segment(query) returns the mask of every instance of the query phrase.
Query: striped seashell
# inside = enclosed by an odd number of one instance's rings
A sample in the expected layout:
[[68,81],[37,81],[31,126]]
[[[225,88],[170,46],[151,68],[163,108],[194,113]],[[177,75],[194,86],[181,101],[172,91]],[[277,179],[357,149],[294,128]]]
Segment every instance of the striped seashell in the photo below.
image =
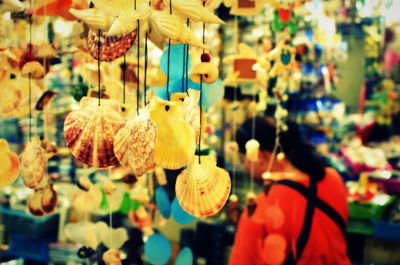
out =
[[182,208],[191,215],[198,217],[205,217],[214,215],[220,211],[225,204],[229,196],[231,184],[230,178],[227,171],[216,166],[216,160],[211,156],[202,156],[200,164],[197,157],[195,157],[189,167],[185,170],[177,177],[175,189],[177,198]]
[[133,174],[138,177],[155,168],[155,164],[153,159],[156,139],[156,125],[149,119],[148,109],[142,109],[138,116],[128,122],[117,134],[114,141],[114,151],[121,164],[130,168]]
[[110,29],[112,22],[113,24],[114,17],[106,14],[100,10],[96,8],[85,9],[83,10],[79,10],[72,8],[68,11],[77,18],[81,20],[88,25],[89,28],[93,30],[99,30],[106,31]]
[[93,58],[97,59],[100,58],[100,61],[106,61],[110,62],[126,54],[135,42],[137,31],[135,30],[128,34],[117,37],[115,36],[109,36],[104,32],[100,32],[100,52],[98,42],[99,38],[99,33],[90,29],[86,38],[87,44],[88,49]]
[[118,164],[118,160],[114,152],[113,144],[114,138],[118,131],[125,124],[120,112],[119,104],[111,100],[101,100],[101,106],[98,105],[98,99],[95,98],[83,97],[80,102],[80,109],[72,112],[67,117],[64,124],[64,135],[67,145],[71,150],[74,156],[81,161],[91,166],[99,168],[104,168]]
[[[174,15],[175,14],[184,20],[188,19],[188,18],[196,22],[214,23],[219,24],[223,24],[225,23],[208,9],[202,5],[202,1],[198,0],[172,0],[172,6]],[[169,6],[171,0],[165,0],[165,5]]]
[[42,148],[41,143],[39,137],[33,137],[27,144],[21,156],[20,173],[26,186],[33,189],[37,188],[42,181],[45,175],[46,171],[46,151]]

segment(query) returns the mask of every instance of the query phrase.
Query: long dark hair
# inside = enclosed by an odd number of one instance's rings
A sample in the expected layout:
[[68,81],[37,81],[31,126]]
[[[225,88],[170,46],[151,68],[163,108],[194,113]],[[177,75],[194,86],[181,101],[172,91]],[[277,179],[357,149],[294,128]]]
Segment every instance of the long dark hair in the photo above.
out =
[[[280,133],[280,142],[281,150],[292,165],[309,176],[313,180],[317,182],[323,179],[325,175],[325,169],[326,165],[323,161],[321,157],[317,152],[314,146],[309,143],[302,137],[296,124],[290,123],[288,125],[288,130]],[[255,130],[254,137],[260,144],[260,150],[265,151],[272,152],[275,145],[276,127],[274,122],[263,117],[255,117]],[[252,119],[248,119],[239,127],[236,133],[236,140],[239,146],[240,152],[245,153],[245,143],[252,138]]]

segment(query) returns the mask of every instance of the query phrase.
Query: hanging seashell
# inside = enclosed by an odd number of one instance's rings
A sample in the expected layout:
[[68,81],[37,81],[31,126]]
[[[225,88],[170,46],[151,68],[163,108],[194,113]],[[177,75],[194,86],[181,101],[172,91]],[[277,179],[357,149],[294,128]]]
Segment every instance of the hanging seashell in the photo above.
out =
[[132,10],[121,15],[116,18],[111,27],[107,33],[108,36],[118,36],[125,35],[137,29],[137,21],[140,20],[140,26],[141,30],[147,27],[147,21],[150,16],[151,12],[148,4],[145,3],[143,7],[142,7],[137,10]]
[[84,176],[85,177],[80,177],[77,183],[78,188],[79,188],[84,191],[89,191],[93,185],[91,181],[90,181],[88,177]]
[[155,163],[167,169],[178,169],[188,164],[188,163],[194,155],[195,151],[195,138],[193,130],[187,122],[183,119],[182,110],[182,103],[163,100],[155,96],[152,100],[150,108],[150,117],[157,127],[157,138],[154,159]]
[[122,227],[117,228],[113,228],[109,227],[106,223],[102,222],[97,222],[96,225],[99,237],[101,242],[109,249],[120,249],[128,239],[129,239],[128,234],[126,229]]
[[260,145],[258,141],[254,139],[252,139],[248,141],[245,146],[246,152],[246,159],[252,162],[257,162],[259,158],[259,151]]
[[43,192],[40,188],[39,190],[35,190],[32,196],[29,198],[28,203],[28,208],[31,214],[37,217],[43,216],[45,213],[42,207],[42,198]]
[[[196,0],[172,0],[172,6],[174,15],[175,14],[181,18],[186,21],[188,18],[196,22],[214,23],[219,24],[226,24],[222,20],[215,15],[208,9],[202,5],[202,1]],[[165,5],[169,6],[171,0],[165,0]]]
[[8,142],[4,139],[0,139],[0,188],[3,187],[10,185],[18,178],[19,174],[19,160],[17,155],[9,150]]
[[37,61],[28,61],[30,62],[25,63],[22,68],[21,71],[21,75],[24,77],[28,77],[29,75],[34,79],[40,79],[44,76],[45,72],[45,70],[43,66]]
[[107,181],[107,182],[103,184],[103,188],[104,192],[108,195],[113,195],[116,190],[116,186],[113,182],[109,181]]
[[157,132],[157,128],[154,122],[150,119],[150,115],[147,109],[142,109],[139,114],[136,118],[132,120],[130,133],[131,137],[129,143],[129,147],[128,151],[129,155],[129,163],[134,174],[139,177],[155,168],[156,164],[154,160],[155,153],[156,143],[158,137]]
[[142,186],[134,186],[130,193],[130,199],[136,201],[146,203],[150,201],[150,198],[148,193],[148,189]]
[[105,264],[108,265],[122,265],[121,254],[121,252],[115,249],[110,249],[104,253],[102,258]]
[[123,119],[120,113],[119,103],[109,100],[101,100],[101,105],[98,107],[98,99],[85,97],[80,100],[80,109],[72,112],[67,117],[64,124],[64,135],[67,145],[71,150],[72,154],[81,161],[88,165],[100,168],[104,168],[118,164],[118,160],[114,153],[113,146],[114,138],[118,131],[123,125]]
[[74,198],[73,203],[74,208],[79,212],[88,213],[95,211],[100,205],[102,197],[102,193],[100,191],[97,187],[94,186],[87,192],[80,190],[77,191]]
[[87,24],[90,29],[95,30],[99,30],[106,31],[110,29],[112,22],[113,24],[114,17],[106,14],[99,9],[95,8],[91,8],[87,9],[79,10],[72,8],[68,11],[77,18]]
[[94,3],[95,7],[100,9],[104,12],[110,15],[119,16],[124,14],[129,11],[134,9],[135,5],[135,1],[125,0],[93,0],[92,2]]
[[193,67],[190,72],[190,78],[193,82],[198,83],[202,82],[204,83],[211,84],[215,82],[218,78],[219,73],[216,65],[212,63],[208,62],[201,62]]
[[191,164],[178,177],[176,183],[176,196],[182,208],[191,215],[198,217],[203,217],[215,215],[216,213],[220,211],[227,201],[230,191],[231,183],[229,175],[227,171],[216,166],[216,162],[214,158],[210,156],[202,156],[200,164],[198,159],[194,158]]
[[46,172],[46,151],[42,148],[41,143],[39,137],[33,137],[27,144],[21,156],[21,169],[20,173],[23,179],[26,186],[33,189],[37,188],[42,180]]
[[[201,136],[200,131],[200,108],[198,105],[200,98],[200,90],[188,89],[187,93],[173,93],[170,100],[177,101],[183,101],[182,108],[183,117],[186,122],[193,128],[195,135],[196,140],[196,144],[198,144]],[[204,137],[207,126],[207,117],[203,110],[201,132]]]
[[[125,35],[117,37],[113,37],[109,36],[104,32],[100,32],[100,40],[97,32],[89,29],[88,35],[86,39],[88,49],[93,58],[98,59],[99,56],[101,61],[106,61],[110,62],[126,54],[135,42],[137,31],[135,30]],[[99,49],[99,40],[100,42],[100,52]]]
[[56,209],[58,200],[58,196],[56,192],[53,187],[53,184],[49,184],[43,189],[41,201],[43,211],[47,214],[53,213],[52,212]]

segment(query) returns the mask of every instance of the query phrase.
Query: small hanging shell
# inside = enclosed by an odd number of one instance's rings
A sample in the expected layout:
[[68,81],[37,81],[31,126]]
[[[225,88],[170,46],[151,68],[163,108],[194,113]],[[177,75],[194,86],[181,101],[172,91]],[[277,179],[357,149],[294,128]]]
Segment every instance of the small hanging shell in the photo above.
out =
[[42,148],[41,143],[39,137],[33,137],[27,144],[21,156],[21,170],[20,172],[26,186],[33,189],[37,188],[41,182],[46,172],[46,151]]
[[[189,18],[194,21],[197,22],[213,23],[220,24],[224,24],[224,21],[223,21],[215,15],[208,9],[202,5],[202,1],[196,0],[172,0],[172,6],[174,15],[175,14],[181,18],[186,21]],[[165,3],[168,7],[171,0],[166,0]]]
[[211,84],[215,82],[218,78],[219,73],[218,69],[216,65],[210,62],[202,62],[197,64],[191,69],[190,74],[190,78],[193,82],[198,83],[202,82],[204,83]]
[[113,182],[109,181],[107,181],[107,182],[103,184],[103,188],[104,192],[108,195],[113,195],[116,190],[116,186]]
[[99,9],[95,8],[94,8],[79,10],[72,8],[68,11],[78,19],[81,20],[88,25],[89,28],[93,30],[99,30],[106,31],[110,29],[112,22],[113,24],[114,17],[106,14]]
[[246,159],[252,162],[257,162],[259,158],[259,151],[260,145],[258,141],[254,139],[252,139],[248,141],[245,146],[246,152]]
[[28,208],[31,214],[38,217],[43,216],[45,213],[42,207],[42,198],[43,192],[40,188],[39,190],[35,190],[35,191],[28,201]]
[[123,125],[124,121],[120,113],[119,103],[109,100],[101,100],[101,105],[98,107],[98,99],[93,98],[83,97],[80,103],[80,109],[72,112],[67,117],[64,124],[64,134],[67,145],[71,150],[72,154],[81,161],[88,165],[100,168],[104,168],[118,164],[118,160],[114,153],[113,146],[114,138],[118,131]]
[[121,254],[122,253],[118,250],[114,249],[110,249],[104,253],[102,258],[105,264],[108,265],[122,265]]
[[26,63],[25,63],[22,68],[21,71],[21,75],[24,77],[29,77],[30,74],[33,79],[40,79],[44,76],[45,72],[45,70],[43,66],[37,61],[30,61]]
[[89,213],[95,211],[100,205],[102,197],[102,193],[100,191],[97,187],[94,186],[87,192],[81,190],[77,190],[73,201],[73,205],[76,210],[80,212],[87,213]]
[[17,155],[9,150],[8,142],[4,139],[0,139],[0,188],[3,187],[10,185],[18,178],[19,168],[19,160]]
[[53,187],[53,184],[49,184],[43,189],[41,202],[43,211],[47,214],[53,213],[55,209],[56,209],[58,200],[58,196],[56,192]]
[[217,167],[214,157],[209,156],[201,156],[201,164],[195,157],[187,169],[182,172],[178,177],[176,183],[176,196],[182,208],[191,215],[198,217],[212,216],[219,212],[225,204],[229,196],[231,184],[230,178],[228,172],[225,170]]
[[183,119],[182,110],[182,103],[163,100],[155,96],[152,100],[150,108],[150,117],[157,127],[157,138],[154,159],[155,163],[167,169],[178,169],[188,164],[194,155],[195,151],[195,136],[193,130],[187,122]]
[[117,37],[108,36],[105,32],[100,32],[100,52],[98,44],[99,37],[97,31],[89,30],[88,35],[86,39],[88,49],[93,58],[98,59],[99,56],[101,61],[106,61],[110,62],[126,54],[134,43],[137,35],[137,31],[135,30],[125,35]]

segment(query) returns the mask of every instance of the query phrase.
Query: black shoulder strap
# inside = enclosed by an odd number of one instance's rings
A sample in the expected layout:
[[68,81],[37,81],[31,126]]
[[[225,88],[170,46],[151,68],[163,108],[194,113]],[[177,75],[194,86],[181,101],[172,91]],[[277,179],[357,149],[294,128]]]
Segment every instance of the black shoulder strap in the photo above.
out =
[[306,245],[310,235],[315,208],[319,209],[327,215],[332,221],[334,221],[344,234],[346,230],[346,223],[337,211],[324,201],[317,197],[317,190],[316,183],[312,181],[310,183],[310,187],[308,188],[301,184],[297,182],[289,180],[281,180],[273,183],[273,185],[284,185],[294,189],[304,196],[307,200],[307,202],[303,225],[301,232],[298,239],[296,243],[296,252],[297,256],[295,260],[293,253],[290,253],[285,260],[284,265],[296,264],[296,262],[300,257]]

